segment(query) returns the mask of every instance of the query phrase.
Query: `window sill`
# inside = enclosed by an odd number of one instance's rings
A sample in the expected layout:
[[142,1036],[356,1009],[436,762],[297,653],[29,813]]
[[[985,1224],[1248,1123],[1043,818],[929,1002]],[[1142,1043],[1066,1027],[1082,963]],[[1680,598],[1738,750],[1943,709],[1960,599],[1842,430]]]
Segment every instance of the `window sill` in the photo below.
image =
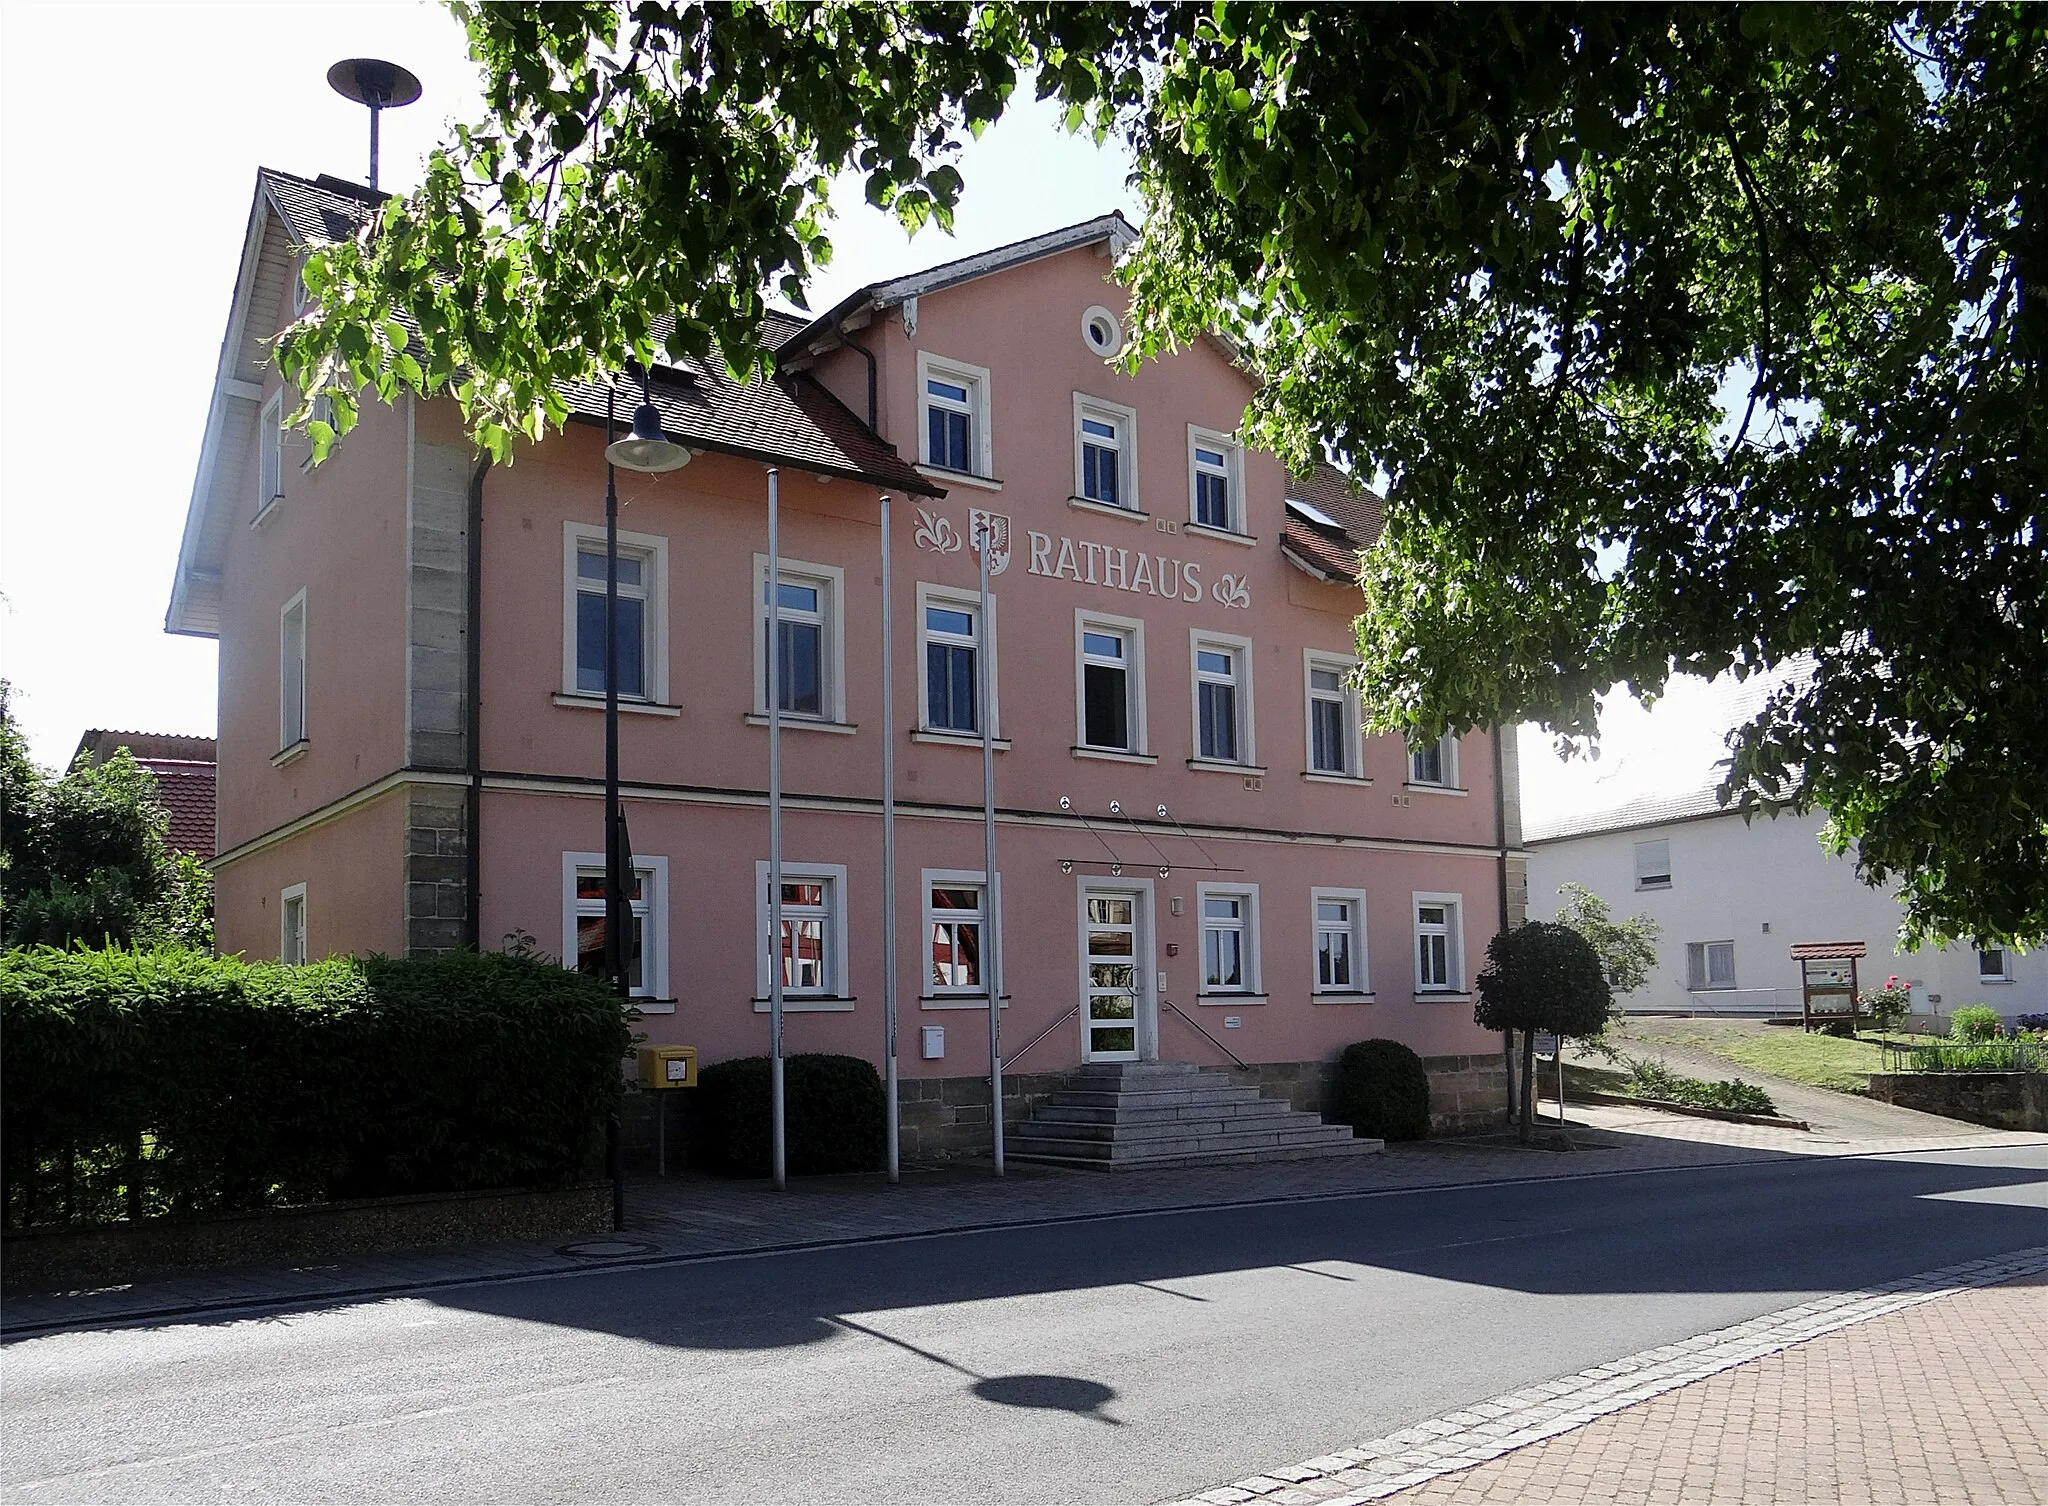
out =
[[1418,989],[1414,996],[1415,1003],[1458,1002],[1469,1002],[1473,996],[1470,992],[1456,989]]
[[262,504],[251,520],[250,525],[252,530],[260,527],[265,523],[278,511],[279,505],[283,500],[283,495],[280,493]]
[[1159,758],[1155,755],[1112,749],[1075,745],[1070,750],[1072,756],[1078,758],[1143,765],[1156,765]]
[[2009,985],[2015,982],[2015,978],[2005,977],[1980,976],[1978,982],[1982,985],[1995,985],[2000,986]]
[[[981,749],[982,740],[979,734],[923,729],[911,730],[910,737],[913,742],[938,745],[948,745]],[[993,751],[1006,752],[1011,748],[1011,741],[997,736],[989,741]]]
[[1639,881],[1635,887],[1637,892],[1662,891],[1671,889],[1672,885],[1669,879],[1658,881]]
[[1444,785],[1431,784],[1409,781],[1404,783],[1404,788],[1413,793],[1464,798],[1470,795],[1469,789]]
[[[793,730],[851,735],[858,731],[857,724],[832,721],[785,712],[778,719],[780,728],[785,731]],[[764,728],[769,727],[770,719],[765,713],[749,713],[743,718],[747,725]]]
[[1316,992],[1311,995],[1311,1004],[1345,1005],[1358,1004],[1370,1004],[1376,1002],[1376,994],[1371,991],[1362,991],[1329,990]]
[[[799,995],[785,994],[783,1002],[783,1012],[851,1012],[857,1002],[855,996],[805,994]],[[764,997],[752,999],[753,1011],[759,1015],[772,1012],[772,1001]]]
[[1268,772],[1265,767],[1251,764],[1199,758],[1188,758],[1185,765],[1192,771],[1224,773],[1250,777],[1262,777]]
[[931,479],[994,491],[1003,491],[1004,483],[1000,480],[922,463],[913,466],[918,473]]
[[632,1009],[637,1013],[643,1015],[674,1015],[677,1011],[677,1000],[636,999],[631,1002]]
[[1307,782],[1347,785],[1363,787],[1374,783],[1371,777],[1335,773],[1324,771],[1309,770],[1302,773],[1302,779]]
[[1256,537],[1236,530],[1219,528],[1188,520],[1181,525],[1181,532],[1231,543],[1246,547],[1255,547],[1259,541]]
[[[622,697],[618,703],[619,712],[660,717],[680,717],[682,707],[640,700],[631,700]],[[569,693],[557,692],[551,697],[554,705],[571,709],[603,711],[606,705],[603,697],[582,693]]]
[[1196,1000],[1197,1006],[1212,1006],[1225,1007],[1235,1004],[1253,1004],[1262,1005],[1268,1002],[1269,994],[1247,991],[1245,992],[1229,992],[1197,993]]
[[[951,1010],[971,1010],[987,1012],[987,994],[964,993],[966,994],[920,995],[918,1001],[920,1009],[940,1011]],[[1009,1008],[1013,995],[1003,995],[1002,1008]]]
[[273,767],[282,767],[304,756],[310,750],[310,740],[303,737],[270,756],[269,761]]
[[1096,499],[1079,496],[1070,496],[1067,500],[1068,505],[1075,509],[1141,523],[1149,520],[1152,515],[1141,510],[1105,503]]

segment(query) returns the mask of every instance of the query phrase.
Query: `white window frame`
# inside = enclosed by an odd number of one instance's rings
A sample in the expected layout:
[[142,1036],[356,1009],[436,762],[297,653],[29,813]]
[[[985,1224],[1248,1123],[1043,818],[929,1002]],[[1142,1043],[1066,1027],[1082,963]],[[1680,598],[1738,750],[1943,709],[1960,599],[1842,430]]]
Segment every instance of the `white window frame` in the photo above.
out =
[[[629,903],[631,911],[642,921],[642,982],[631,994],[644,1012],[672,1013],[675,1006],[668,989],[668,857],[632,853],[632,867],[640,876],[641,900]],[[593,871],[602,876],[607,862],[604,852],[567,852],[562,853],[563,967],[575,971],[578,957],[577,921],[580,915],[603,914],[602,901],[579,901],[576,883],[581,872]]]
[[[2013,981],[2010,949],[2001,947],[1988,948],[1979,945],[1973,947],[1977,965],[1977,982],[1982,983],[2008,983]],[[1995,954],[1999,959],[1996,971],[1986,971],[1985,964],[1987,954]]]
[[[1659,838],[1632,842],[1635,885],[1636,891],[1669,889],[1672,883],[1669,838]],[[1661,848],[1661,858],[1656,852]]]
[[[1410,911],[1412,935],[1411,956],[1417,996],[1456,996],[1466,993],[1465,972],[1464,897],[1461,893],[1416,891],[1412,893]],[[1442,983],[1425,982],[1420,953],[1421,937],[1426,934],[1446,935],[1446,981]],[[1447,910],[1447,918],[1440,933],[1434,925],[1425,930],[1420,911],[1425,907],[1441,906]]]
[[[1086,753],[1139,758],[1151,758],[1146,706],[1144,620],[1077,608],[1075,612],[1074,653],[1074,678],[1076,703],[1075,750]],[[1089,743],[1086,739],[1086,707],[1085,668],[1089,661],[1085,649],[1085,635],[1091,631],[1117,635],[1123,639],[1127,653],[1124,665],[1130,747],[1122,749]]]
[[257,434],[258,456],[257,494],[254,517],[261,519],[284,495],[284,389],[278,388],[264,402],[260,410]]
[[[783,557],[778,562],[783,583],[818,588],[821,594],[820,614],[824,637],[820,658],[826,680],[821,697],[822,716],[785,711],[780,714],[783,725],[846,724],[846,699],[844,647],[845,572],[841,567]],[[770,607],[767,597],[768,556],[757,552],[753,557],[750,593],[753,614],[750,632],[752,640],[752,716],[763,719],[767,716],[766,653]]]
[[1440,751],[1440,780],[1427,780],[1419,777],[1416,768],[1416,753],[1427,749],[1419,749],[1411,744],[1406,751],[1406,783],[1411,788],[1430,790],[1446,790],[1461,789],[1458,753],[1459,739],[1453,735],[1447,734],[1434,744]]
[[[283,752],[309,741],[309,637],[307,617],[307,590],[302,588],[280,607],[279,709],[280,713],[278,752]],[[289,668],[293,654],[297,657],[298,689],[296,708],[292,703]],[[290,624],[295,611],[297,615],[297,643],[292,643]]]
[[[997,644],[999,624],[996,592],[989,592],[987,622],[981,621],[980,592],[919,581],[916,590],[916,654],[918,731],[936,737],[958,738],[980,743],[980,732],[934,727],[930,718],[927,648],[934,636],[927,625],[927,608],[969,612],[976,624],[974,646],[976,651],[977,703],[981,692],[979,677],[985,676],[992,740],[1001,740],[1000,683]],[[938,636],[938,641],[951,643],[959,641],[952,634]]]
[[[1250,533],[1244,485],[1244,454],[1242,445],[1229,435],[1189,423],[1186,444],[1188,524],[1201,532],[1249,537]],[[1199,522],[1197,474],[1214,469],[1196,461],[1197,447],[1220,452],[1225,460],[1223,471],[1229,490],[1228,526],[1220,527]]]
[[[1141,515],[1138,464],[1138,413],[1134,407],[1075,391],[1073,397],[1073,499],[1099,507]],[[1118,481],[1119,502],[1112,504],[1088,496],[1084,489],[1082,420],[1090,417],[1117,425]]]
[[[1248,637],[1191,628],[1189,662],[1191,754],[1190,766],[1229,769],[1257,769],[1253,685],[1253,643]],[[1238,694],[1236,698],[1238,757],[1222,761],[1208,756],[1202,751],[1200,689],[1205,673],[1199,669],[1199,654],[1206,650],[1228,652],[1232,658]]]
[[[285,887],[280,893],[280,942],[279,959],[282,964],[296,966],[305,965],[309,959],[307,900],[307,883],[301,882]],[[293,914],[297,916],[296,934],[294,934]]]
[[[637,595],[645,602],[642,645],[645,695],[620,695],[621,702],[662,705],[669,701],[667,604],[668,600],[668,538],[657,535],[622,531],[618,533],[619,555],[639,557],[643,565],[643,585],[636,591],[621,582],[621,598]],[[577,569],[579,552],[592,545],[602,555],[607,541],[604,526],[565,520],[563,527],[562,619],[563,623],[562,694],[586,700],[603,698],[603,692],[579,689],[577,678],[577,597],[581,588]]]
[[[783,861],[782,882],[816,882],[825,885],[825,914],[821,934],[825,949],[821,988],[813,989],[784,986],[784,1006],[786,1010],[823,1012],[850,1011],[854,1005],[849,990],[847,865]],[[756,860],[756,995],[752,1005],[757,1013],[769,1012],[771,952],[770,940],[769,863],[765,858]]]
[[920,351],[917,358],[917,394],[918,452],[921,464],[953,475],[963,474],[932,459],[928,414],[932,403],[928,383],[933,378],[968,388],[969,460],[973,468],[968,474],[984,480],[993,479],[990,374],[987,368]]
[[[1196,885],[1197,952],[1194,960],[1197,982],[1197,1003],[1204,1004],[1264,997],[1261,940],[1260,889],[1257,884],[1216,883]],[[1242,938],[1242,985],[1235,988],[1209,986],[1206,977],[1206,938],[1210,925],[1205,903],[1211,898],[1243,901],[1243,911],[1237,928]]]
[[[1310,937],[1309,972],[1312,996],[1369,996],[1373,993],[1369,963],[1366,890],[1350,888],[1314,887],[1310,892]],[[1326,902],[1350,905],[1349,928],[1352,980],[1348,985],[1324,984],[1320,976],[1320,939],[1327,928],[1320,917],[1319,906]]]
[[[1304,774],[1312,780],[1363,782],[1362,710],[1358,693],[1348,679],[1358,664],[1356,657],[1312,649],[1304,650],[1303,680],[1304,700]],[[1314,710],[1318,699],[1328,700],[1328,695],[1316,690],[1313,677],[1317,671],[1336,672],[1340,678],[1344,768],[1338,771],[1320,770],[1314,764],[1315,742]]]
[[[1734,941],[1729,939],[1688,943],[1686,947],[1687,979],[1686,986],[1688,992],[1710,992],[1731,991],[1737,988]],[[1729,965],[1724,981],[1715,981],[1712,963],[1715,953],[1724,949]]]
[[[988,995],[986,982],[991,954],[989,949],[991,916],[988,886],[984,869],[922,869],[921,898],[923,922],[919,941],[920,1006],[927,1009],[986,1008]],[[964,911],[937,911],[931,904],[931,890],[940,887],[972,887],[981,891],[981,908],[977,917],[982,927],[982,967],[984,983],[973,986],[935,985],[929,975],[930,955],[933,927],[948,918],[962,918]],[[998,872],[994,885],[995,929],[1000,931],[1003,896],[1002,874]]]

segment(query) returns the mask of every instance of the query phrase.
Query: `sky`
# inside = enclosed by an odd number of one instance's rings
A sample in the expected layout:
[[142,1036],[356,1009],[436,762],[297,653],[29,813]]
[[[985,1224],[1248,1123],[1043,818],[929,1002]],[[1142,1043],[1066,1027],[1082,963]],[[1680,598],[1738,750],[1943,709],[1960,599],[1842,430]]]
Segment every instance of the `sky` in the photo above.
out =
[[[366,177],[367,115],[325,85],[326,67],[342,56],[387,57],[421,77],[423,99],[383,117],[382,186],[401,191],[416,183],[425,155],[451,120],[480,116],[480,96],[460,28],[438,4],[48,4],[9,0],[0,11],[0,347],[0,667],[37,761],[61,766],[88,726],[209,735],[214,729],[216,653],[212,641],[166,635],[162,625],[257,168]],[[834,262],[813,287],[812,307],[826,307],[854,287],[1110,211],[1140,215],[1123,149],[1065,135],[1048,109],[1024,103],[967,149],[959,162],[967,183],[951,240],[931,229],[911,241],[893,220],[865,206],[856,181],[839,184]],[[1561,764],[1533,728],[1522,736],[1525,805],[1532,811],[1599,809],[1651,790],[1700,783],[1720,748],[1711,697],[1678,692],[1649,717],[1629,703],[1614,708],[1599,763]],[[65,63],[94,38],[89,72]]]

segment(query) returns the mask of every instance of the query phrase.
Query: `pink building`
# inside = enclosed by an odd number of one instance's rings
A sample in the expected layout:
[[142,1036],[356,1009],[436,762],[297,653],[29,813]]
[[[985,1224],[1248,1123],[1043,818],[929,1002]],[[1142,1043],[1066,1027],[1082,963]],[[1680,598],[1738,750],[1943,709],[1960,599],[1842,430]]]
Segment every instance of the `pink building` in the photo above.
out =
[[[656,369],[655,402],[694,462],[667,477],[621,473],[623,777],[637,876],[642,1031],[718,1059],[767,1049],[766,467],[780,471],[787,1048],[882,1056],[882,743],[895,730],[905,1148],[965,1147],[988,1134],[979,688],[994,692],[1004,1040],[1020,1095],[1091,1060],[1245,1061],[1303,1108],[1317,1103],[1321,1066],[1347,1043],[1376,1035],[1407,1042],[1432,1064],[1440,1123],[1478,1123],[1503,1103],[1497,1038],[1473,1026],[1469,984],[1491,935],[1524,907],[1513,739],[1476,734],[1424,749],[1362,735],[1347,669],[1356,554],[1377,532],[1376,500],[1331,469],[1291,481],[1276,458],[1233,442],[1253,383],[1226,348],[1206,343],[1124,375],[1107,363],[1124,343],[1111,259],[1133,232],[1115,215],[863,290],[818,319],[776,316],[777,380],[741,388],[715,368]],[[499,469],[478,463],[450,402],[373,406],[325,465],[310,469],[264,341],[293,318],[298,257],[361,221],[365,189],[265,170],[259,178],[167,624],[220,642],[218,933],[222,950],[283,958],[496,945],[522,932],[575,966],[602,956],[603,389],[568,393],[577,421]],[[881,705],[880,496],[893,498],[894,706]],[[982,619],[972,538],[982,512],[1005,540]]]

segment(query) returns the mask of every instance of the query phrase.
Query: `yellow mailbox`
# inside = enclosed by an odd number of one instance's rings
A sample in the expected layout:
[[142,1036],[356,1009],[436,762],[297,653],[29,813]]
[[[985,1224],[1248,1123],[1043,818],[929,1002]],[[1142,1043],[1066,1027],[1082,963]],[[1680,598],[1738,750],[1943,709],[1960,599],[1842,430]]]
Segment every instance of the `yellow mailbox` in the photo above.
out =
[[639,1077],[642,1088],[662,1090],[697,1086],[697,1049],[689,1046],[642,1045],[638,1050]]

